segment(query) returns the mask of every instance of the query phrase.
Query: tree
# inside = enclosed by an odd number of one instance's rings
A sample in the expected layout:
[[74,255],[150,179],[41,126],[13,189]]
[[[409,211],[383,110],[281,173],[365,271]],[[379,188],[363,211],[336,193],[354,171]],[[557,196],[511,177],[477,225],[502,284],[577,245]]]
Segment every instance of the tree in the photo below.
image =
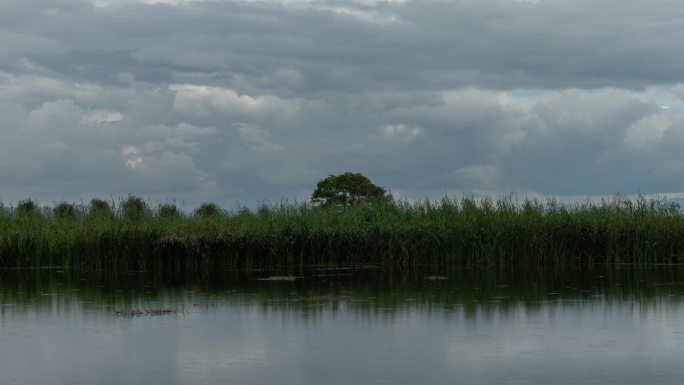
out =
[[133,196],[129,196],[128,198],[120,203],[122,216],[125,219],[133,221],[141,220],[143,218],[148,215],[148,210],[147,205],[142,198],[137,197]]
[[39,214],[39,208],[36,202],[31,199],[25,199],[18,202],[18,207],[17,205],[16,212],[21,216],[31,216]]
[[168,204],[163,204],[159,206],[158,211],[158,216],[162,218],[175,218],[180,217],[180,213],[176,205],[175,204],[167,203]]
[[221,210],[220,210],[219,206],[214,203],[202,203],[198,209],[196,210],[195,214],[199,216],[206,217],[215,216],[219,214]]
[[391,197],[384,188],[375,185],[366,177],[360,173],[347,172],[337,175],[330,175],[317,183],[317,187],[313,194],[311,199],[313,203],[323,206],[343,206],[365,202],[380,201],[390,200]]
[[74,205],[70,203],[66,202],[61,202],[53,209],[54,216],[59,219],[63,219],[74,218],[76,215],[76,209]]
[[112,216],[112,209],[110,205],[107,201],[98,198],[94,198],[90,201],[89,210],[89,215],[94,216]]

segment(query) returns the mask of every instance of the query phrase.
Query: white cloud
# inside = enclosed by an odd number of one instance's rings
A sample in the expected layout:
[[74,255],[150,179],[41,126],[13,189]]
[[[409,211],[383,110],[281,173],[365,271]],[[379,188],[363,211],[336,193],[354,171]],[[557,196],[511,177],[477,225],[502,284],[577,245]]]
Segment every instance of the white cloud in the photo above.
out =
[[84,114],[80,121],[81,124],[111,124],[120,122],[123,118],[123,114],[119,112],[114,111],[100,110],[96,110]]
[[398,124],[388,124],[380,127],[380,131],[383,137],[390,139],[403,141],[404,142],[409,142],[421,134],[422,131],[421,128],[400,123]]
[[138,154],[139,150],[134,146],[126,146],[128,147],[124,147],[121,152],[124,156],[128,156]]
[[27,120],[31,127],[32,128],[44,130],[49,130],[50,126],[57,125],[73,125],[81,114],[81,108],[75,104],[73,100],[65,99],[59,99],[57,100],[44,102],[37,108],[31,111],[30,112]]
[[129,168],[134,169],[138,168],[143,165],[144,161],[144,157],[131,157],[133,158],[128,158],[126,161],[126,166]]
[[647,116],[634,123],[626,130],[625,143],[632,147],[638,148],[643,147],[650,147],[655,145],[663,139],[665,131],[673,125],[670,117],[663,113]]
[[285,100],[273,95],[255,96],[240,94],[234,90],[226,88],[197,85],[183,84],[168,86],[171,91],[175,92],[174,107],[180,112],[192,115],[205,116],[218,113],[232,113],[247,114],[270,113],[276,112],[286,114],[295,113],[299,107],[297,102]]

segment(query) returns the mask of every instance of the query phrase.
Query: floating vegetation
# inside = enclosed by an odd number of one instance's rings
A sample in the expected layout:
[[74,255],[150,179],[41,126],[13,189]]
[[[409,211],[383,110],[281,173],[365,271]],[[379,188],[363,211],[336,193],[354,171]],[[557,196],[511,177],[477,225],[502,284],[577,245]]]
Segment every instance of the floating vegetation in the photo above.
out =
[[350,265],[352,266],[347,266],[343,267],[337,266],[329,267],[331,266],[321,266],[317,267],[318,272],[319,271],[352,271],[366,269],[377,269],[378,267],[379,266],[369,265]]
[[318,303],[324,303],[333,302],[348,301],[352,297],[346,296],[338,296],[318,295],[311,296],[305,296],[298,299],[303,302]]
[[132,310],[114,311],[112,314],[116,317],[123,318],[127,318],[150,317],[157,316],[172,315],[185,314],[185,309],[161,308],[150,308],[152,309]]
[[210,309],[219,307],[217,302],[213,302],[199,301],[201,302],[196,302],[192,304],[193,309],[194,308],[205,309]]
[[257,278],[257,280],[262,281],[294,281],[299,278],[301,278],[302,277],[288,276],[269,276],[271,277],[261,278]]
[[[518,202],[511,199],[473,199],[414,202],[387,201],[339,207],[320,207],[309,204],[262,205],[256,211],[245,208],[228,211],[208,203],[196,211],[183,212],[171,204],[152,206],[133,196],[116,203],[93,199],[88,206],[59,203],[54,209],[42,208],[32,200],[22,200],[16,208],[1,206],[0,211],[0,268],[60,266],[86,270],[141,271],[218,271],[240,269],[277,269],[316,265],[324,266],[319,271],[384,267],[404,269],[425,265],[437,266],[480,265],[494,266],[517,265],[553,267],[595,264],[675,264],[684,262],[684,216],[677,205],[664,200],[628,199],[617,197],[594,204],[563,205],[551,199],[544,202],[533,200]],[[264,280],[295,280],[291,275],[287,278],[269,277]]]
[[448,277],[444,276],[428,276],[424,277],[424,280],[431,281],[444,281],[449,279]]

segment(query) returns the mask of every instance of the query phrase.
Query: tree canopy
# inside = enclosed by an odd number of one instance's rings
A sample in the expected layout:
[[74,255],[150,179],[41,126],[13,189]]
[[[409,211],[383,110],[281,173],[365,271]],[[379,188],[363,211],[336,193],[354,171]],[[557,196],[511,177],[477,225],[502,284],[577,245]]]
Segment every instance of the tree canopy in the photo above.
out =
[[311,199],[313,203],[323,206],[344,206],[364,202],[388,200],[392,198],[384,188],[375,185],[366,177],[360,173],[347,172],[337,175],[330,175],[317,183],[317,188],[313,193]]

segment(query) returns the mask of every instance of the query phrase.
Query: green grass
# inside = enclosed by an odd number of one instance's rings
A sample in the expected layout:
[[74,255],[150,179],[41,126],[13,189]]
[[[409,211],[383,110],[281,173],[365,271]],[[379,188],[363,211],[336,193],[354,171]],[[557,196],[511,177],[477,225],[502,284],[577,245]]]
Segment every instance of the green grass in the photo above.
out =
[[662,200],[628,200],[617,198],[597,204],[563,205],[551,200],[547,202],[527,201],[517,204],[510,199],[490,200],[465,199],[415,203],[399,202],[346,207],[315,207],[308,204],[285,204],[261,207],[256,210],[240,209],[228,212],[211,205],[211,210],[198,210],[192,214],[184,214],[169,204],[153,209],[137,198],[131,197],[116,206],[94,200],[92,206],[80,207],[60,204],[51,210],[25,203],[21,209],[0,209],[0,267],[28,267],[65,266],[84,269],[151,270],[221,269],[295,266],[309,264],[332,264],[336,265],[371,264],[405,268],[426,263],[444,266],[465,265],[527,265],[560,266],[601,263],[614,264],[652,264],[684,262],[684,217],[676,206]]

